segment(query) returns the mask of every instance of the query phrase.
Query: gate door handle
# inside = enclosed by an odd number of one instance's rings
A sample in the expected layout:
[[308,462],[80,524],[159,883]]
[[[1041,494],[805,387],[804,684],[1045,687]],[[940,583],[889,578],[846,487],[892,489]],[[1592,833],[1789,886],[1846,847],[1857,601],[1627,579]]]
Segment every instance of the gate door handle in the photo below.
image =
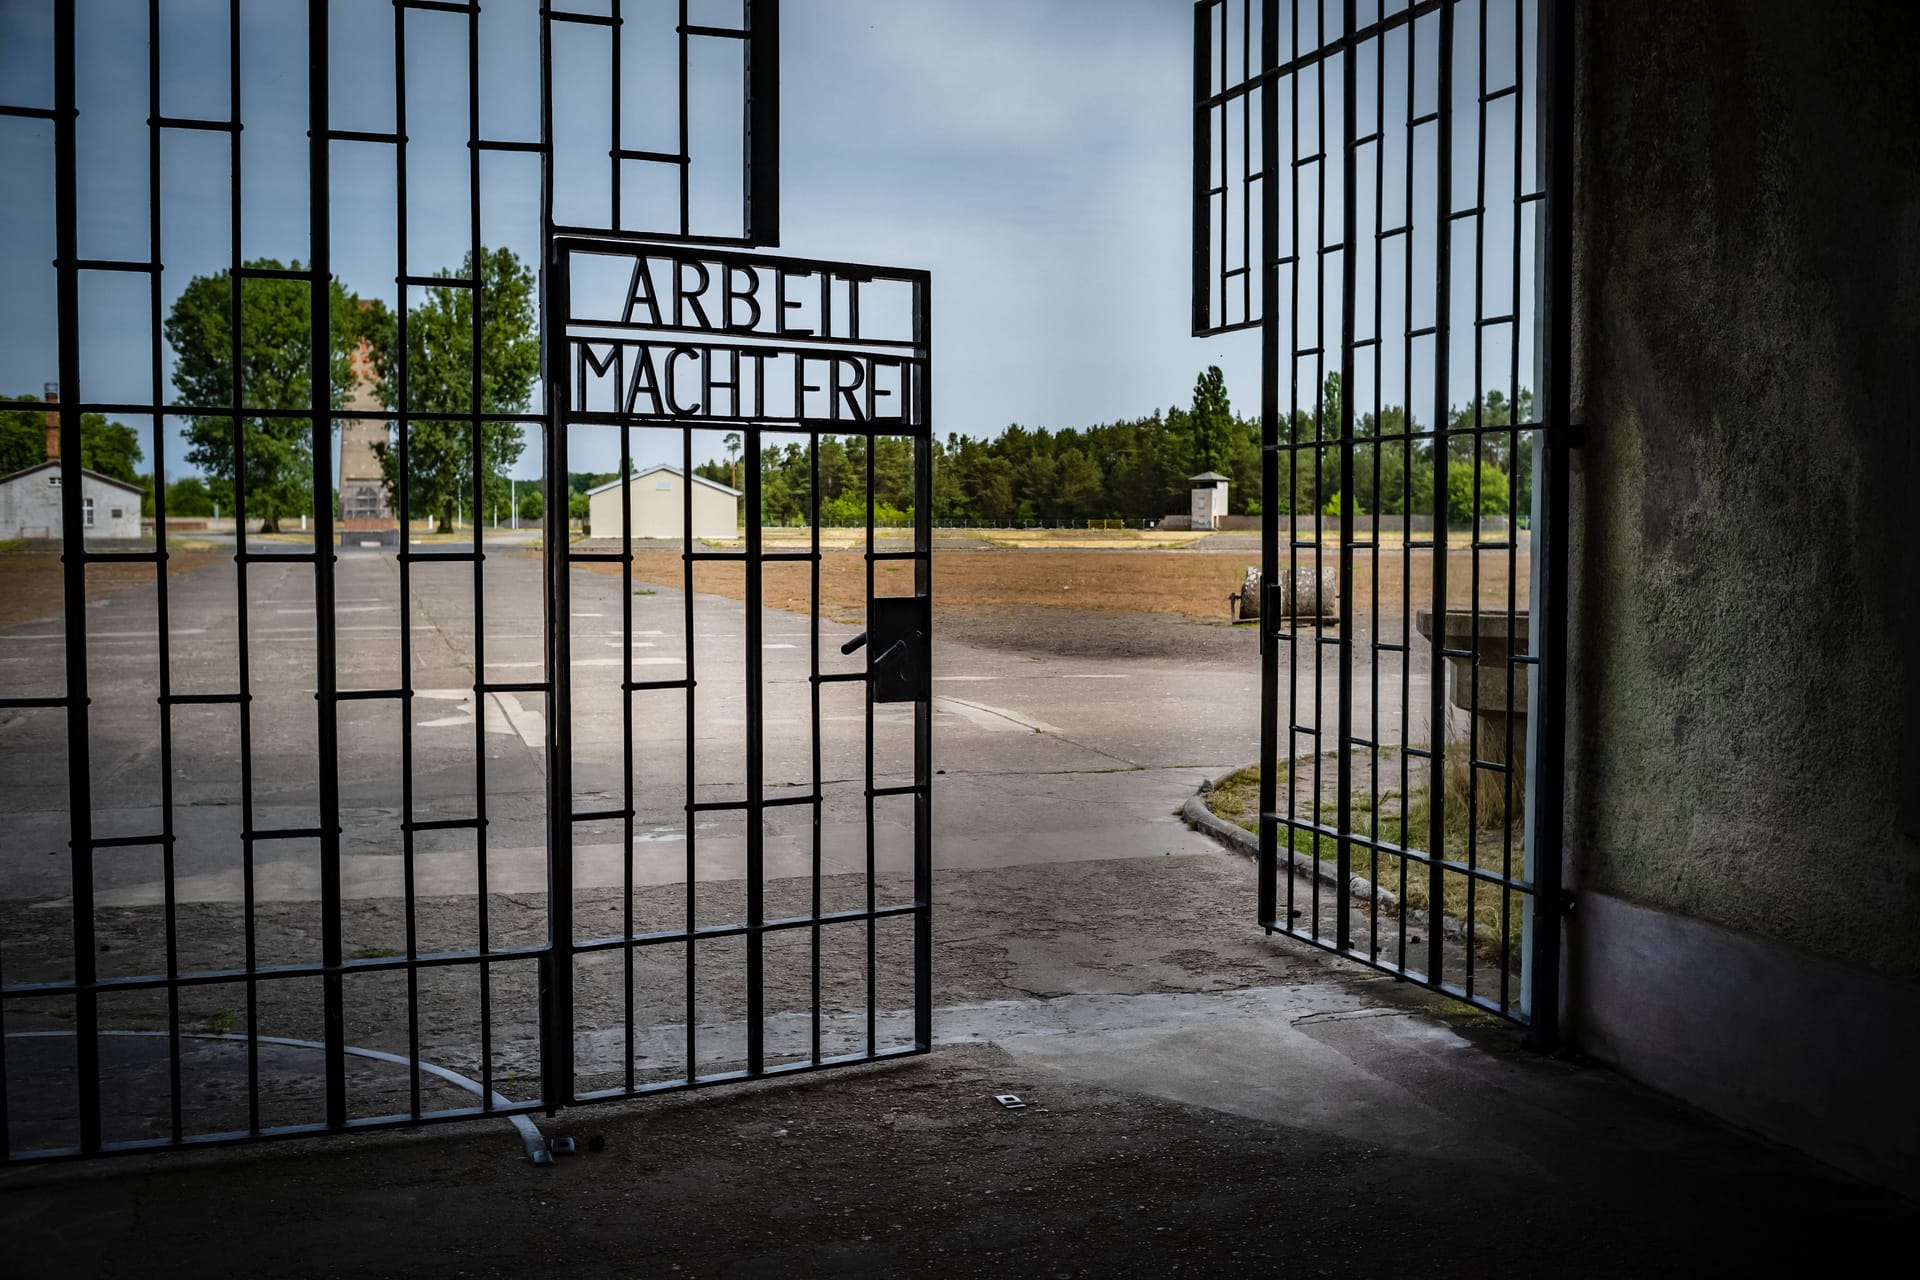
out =
[[850,655],[868,642],[868,633],[863,631],[844,643],[840,651],[845,655]]

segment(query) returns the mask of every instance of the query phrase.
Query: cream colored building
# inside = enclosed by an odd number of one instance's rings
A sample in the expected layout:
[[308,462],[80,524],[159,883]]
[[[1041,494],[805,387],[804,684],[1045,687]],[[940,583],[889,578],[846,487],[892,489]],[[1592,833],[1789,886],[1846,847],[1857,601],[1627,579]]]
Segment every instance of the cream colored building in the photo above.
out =
[[[680,539],[685,525],[685,499],[681,469],[661,464],[640,471],[626,482],[630,494],[631,530],[633,538]],[[692,533],[695,538],[723,540],[739,536],[739,490],[695,475],[692,497]],[[621,537],[621,482],[616,479],[589,491],[589,535],[597,539]]]

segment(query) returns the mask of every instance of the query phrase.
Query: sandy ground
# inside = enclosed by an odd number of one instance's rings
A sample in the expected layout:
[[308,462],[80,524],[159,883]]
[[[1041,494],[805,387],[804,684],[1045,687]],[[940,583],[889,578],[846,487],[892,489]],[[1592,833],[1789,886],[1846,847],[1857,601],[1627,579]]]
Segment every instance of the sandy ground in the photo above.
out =
[[[1258,549],[1201,550],[1216,539],[1194,534],[1129,534],[1113,531],[938,531],[933,562],[935,606],[971,610],[1037,607],[1108,613],[1166,615],[1201,620],[1228,620],[1247,567],[1258,562]],[[1365,622],[1377,612],[1397,614],[1407,598],[1419,605],[1432,597],[1434,557],[1385,545],[1378,552],[1358,551],[1352,585],[1355,609]],[[0,626],[58,616],[65,598],[61,562],[55,553],[22,551],[0,554]],[[867,579],[862,537],[857,531],[823,530],[820,597],[823,614],[837,620],[854,620],[864,608]],[[805,613],[813,601],[810,565],[778,561],[764,567],[765,602],[770,606]],[[685,579],[679,548],[636,547],[632,574],[636,583],[679,587]],[[93,600],[152,581],[153,569],[141,564],[103,564],[88,569],[88,599]],[[1504,551],[1478,553],[1480,607],[1503,611],[1508,603],[1508,560]],[[696,566],[695,590],[736,600],[745,598],[745,565],[725,562]],[[1475,553],[1455,550],[1448,557],[1448,601],[1463,608],[1473,596]],[[167,567],[174,576],[231,560],[229,552],[195,548],[173,550]],[[912,593],[912,565],[894,562],[876,566],[876,591],[883,596]],[[787,551],[807,546],[805,531],[768,530],[767,546]],[[1301,551],[1294,563],[1338,567],[1337,548]],[[1530,560],[1524,552],[1516,557],[1517,607],[1525,608]],[[910,548],[910,539],[883,533],[880,545],[889,550]],[[590,570],[619,575],[619,565],[595,564]]]
[[[1057,546],[1016,550],[935,549],[932,562],[935,607],[978,609],[1040,607],[1224,621],[1231,617],[1230,595],[1240,589],[1247,567],[1258,562],[1258,551],[1080,550]],[[1357,559],[1353,582],[1355,610],[1365,621],[1377,612],[1396,616],[1409,598],[1418,606],[1433,594],[1433,555],[1382,549],[1376,570],[1371,553]],[[826,550],[820,564],[820,604],[825,615],[845,620],[864,608],[867,563],[860,551]],[[769,606],[805,613],[812,600],[811,566],[778,561],[764,567],[764,597]],[[636,583],[678,586],[684,581],[684,565],[679,551],[648,548],[635,550],[633,574]],[[745,566],[735,562],[696,565],[695,590],[734,599],[745,597]],[[1508,601],[1507,556],[1489,552],[1480,554],[1479,597],[1482,609],[1505,611]],[[1473,552],[1449,553],[1447,598],[1454,608],[1464,607],[1473,596]],[[885,561],[876,567],[876,593],[883,595],[912,594],[912,565]],[[1529,559],[1519,557],[1517,606],[1525,609]],[[592,569],[619,575],[620,565],[596,564]],[[1337,568],[1338,555],[1329,551],[1319,562]],[[1295,563],[1314,568],[1315,557],[1308,552]]]
[[[62,559],[56,554],[41,552],[8,552],[0,555],[0,627],[59,615],[64,607],[65,594]],[[109,563],[90,566],[87,573],[87,598],[93,602],[132,587],[153,583],[155,572],[152,565],[137,563]],[[177,576],[231,560],[230,553],[210,550],[175,550],[169,555],[168,572]]]

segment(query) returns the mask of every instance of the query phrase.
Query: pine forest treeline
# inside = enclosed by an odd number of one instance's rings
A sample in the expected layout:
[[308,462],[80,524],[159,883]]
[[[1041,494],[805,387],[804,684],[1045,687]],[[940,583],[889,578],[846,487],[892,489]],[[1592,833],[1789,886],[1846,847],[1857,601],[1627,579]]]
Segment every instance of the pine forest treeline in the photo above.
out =
[[[939,524],[1074,523],[1112,519],[1134,525],[1188,510],[1192,476],[1210,471],[1228,476],[1230,513],[1340,513],[1340,449],[1312,444],[1337,435],[1341,411],[1339,375],[1328,377],[1318,404],[1293,416],[1289,440],[1305,447],[1281,451],[1281,490],[1270,505],[1262,485],[1258,420],[1233,414],[1217,367],[1200,376],[1192,404],[1133,419],[1055,431],[1011,425],[991,440],[952,435],[933,443],[933,516]],[[1396,406],[1357,414],[1354,505],[1358,515],[1432,514],[1436,499],[1432,441],[1416,438],[1426,427]],[[1448,520],[1455,523],[1531,509],[1530,433],[1522,431],[1517,459],[1506,431],[1480,432],[1478,495],[1475,499],[1475,405],[1454,409],[1446,477]],[[867,439],[824,436],[818,442],[823,525],[863,524],[866,507]],[[764,523],[802,526],[808,518],[811,463],[803,439],[787,436],[765,444],[760,461]],[[903,437],[877,437],[873,462],[876,517],[884,524],[909,520],[913,508],[912,444]],[[728,456],[695,467],[705,477],[740,488],[739,440],[728,437]],[[1511,425],[1513,407],[1501,391],[1489,391],[1478,406],[1478,426]],[[1518,421],[1532,421],[1532,395],[1521,390]]]

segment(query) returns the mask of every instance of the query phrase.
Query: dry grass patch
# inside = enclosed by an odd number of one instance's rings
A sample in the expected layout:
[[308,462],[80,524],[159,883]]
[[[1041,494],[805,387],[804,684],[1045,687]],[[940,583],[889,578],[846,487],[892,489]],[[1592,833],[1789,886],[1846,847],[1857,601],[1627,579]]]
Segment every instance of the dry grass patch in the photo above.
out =
[[[1476,867],[1502,872],[1510,856],[1514,878],[1523,872],[1523,814],[1519,796],[1514,796],[1511,819],[1499,776],[1481,770],[1477,795],[1469,795],[1472,784],[1463,743],[1448,748],[1443,777],[1444,860],[1466,865],[1471,852]],[[1352,760],[1351,829],[1362,835],[1418,853],[1430,851],[1433,805],[1426,761],[1382,748],[1377,781],[1367,752],[1355,752]],[[1477,949],[1489,962],[1500,962],[1504,937],[1507,957],[1516,964],[1522,938],[1524,895],[1450,869],[1441,870],[1441,913],[1454,921],[1471,920]],[[1299,821],[1338,826],[1337,762],[1330,753],[1284,763],[1277,795],[1278,812]],[[1431,869],[1426,861],[1352,846],[1350,869],[1399,896],[1410,907],[1431,912],[1434,898]],[[1259,830],[1260,767],[1252,765],[1224,779],[1206,798],[1211,812],[1253,833]],[[1338,861],[1337,841],[1281,824],[1278,838],[1299,854],[1325,862]]]

